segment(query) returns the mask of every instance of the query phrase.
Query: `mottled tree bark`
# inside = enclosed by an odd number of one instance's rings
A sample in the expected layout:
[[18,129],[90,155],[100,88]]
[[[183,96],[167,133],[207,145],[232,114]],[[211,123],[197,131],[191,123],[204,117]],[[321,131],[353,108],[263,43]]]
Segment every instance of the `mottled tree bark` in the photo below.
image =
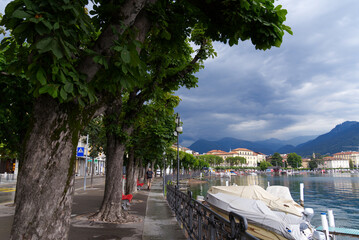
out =
[[131,194],[137,192],[137,187],[138,171],[136,171],[137,166],[138,162],[137,163],[135,156],[134,149],[132,146],[129,151],[129,162],[127,168],[126,176],[127,180],[126,182],[125,193],[127,194]]
[[146,167],[142,167],[141,173],[142,171],[142,177],[145,184],[146,184],[147,180],[146,175],[147,168]]
[[82,119],[77,119],[75,112],[79,110],[73,105],[61,105],[55,100],[48,96],[40,96],[35,104],[31,126],[25,142],[23,163],[19,173],[17,186],[16,209],[11,234],[11,239],[15,240],[28,239],[67,239],[70,221],[74,176],[74,172],[76,148],[79,137],[80,123]]
[[135,157],[134,173],[134,174],[136,181],[136,189],[137,187],[137,180],[141,179],[140,178],[139,176],[140,172],[140,168],[141,160],[139,158]]
[[105,112],[105,122],[107,142],[106,161],[106,180],[104,197],[99,212],[92,217],[96,220],[111,222],[117,222],[123,219],[121,204],[122,195],[123,171],[123,165],[125,149],[125,142],[118,133],[118,129],[120,122],[120,116],[122,108],[122,101],[120,96],[118,99],[107,104],[107,108]]
[[[107,162],[106,169],[106,178],[105,195],[100,210],[94,217],[95,219],[110,222],[121,222],[124,216],[122,212],[121,204],[122,194],[122,186],[123,164],[126,141],[126,136],[119,136],[119,132],[112,130],[121,125],[121,130],[123,135],[131,136],[133,129],[132,121],[136,116],[146,99],[135,90],[130,93],[130,99],[127,103],[127,108],[130,110],[122,112],[122,103],[120,99],[111,101],[108,104],[108,108],[106,115],[110,117],[106,127],[107,133],[107,151],[106,158]],[[146,4],[152,4],[156,2],[156,0],[130,0],[125,2],[121,15],[132,20],[127,24],[125,20],[125,25],[131,25],[137,30],[136,40],[137,40],[143,43],[151,27],[151,23],[146,11],[142,11],[142,10]],[[107,39],[102,39],[104,44],[105,45],[109,45]],[[108,28],[109,34],[107,35],[111,36],[110,32],[114,32],[112,28]],[[115,37],[111,37],[111,44]],[[119,33],[123,31],[122,26],[120,30]],[[136,50],[140,53],[141,48]],[[121,114],[123,114],[122,118],[120,121]],[[127,8],[130,10],[123,10]]]
[[94,219],[102,221],[111,222],[120,222],[124,217],[121,206],[122,192],[123,160],[125,148],[125,144],[122,144],[116,136],[113,135],[108,137],[106,157],[107,164],[106,165],[106,178],[105,191],[103,201],[101,207],[99,211],[94,217]]

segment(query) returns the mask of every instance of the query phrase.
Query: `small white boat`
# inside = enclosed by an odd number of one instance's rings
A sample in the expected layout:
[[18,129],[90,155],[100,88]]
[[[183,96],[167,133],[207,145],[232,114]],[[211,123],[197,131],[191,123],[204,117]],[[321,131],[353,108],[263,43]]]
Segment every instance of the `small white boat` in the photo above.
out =
[[[285,190],[286,187],[276,186],[271,186],[268,192],[259,186],[254,186],[212,186],[208,192],[206,198],[206,202],[217,212],[226,217],[230,212],[234,212],[245,217],[248,222],[248,232],[260,239],[270,240],[279,239],[305,240],[312,239],[325,239],[324,233],[315,231],[314,227],[309,223],[314,213],[312,209],[304,209],[299,204],[295,203],[290,195],[289,189]],[[284,197],[278,197],[279,194]]]

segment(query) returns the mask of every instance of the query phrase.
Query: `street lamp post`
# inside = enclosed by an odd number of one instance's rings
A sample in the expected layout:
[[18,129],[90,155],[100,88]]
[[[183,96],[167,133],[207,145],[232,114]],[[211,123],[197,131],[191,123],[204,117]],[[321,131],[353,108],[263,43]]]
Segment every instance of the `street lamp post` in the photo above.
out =
[[179,186],[179,171],[180,167],[179,160],[179,133],[183,132],[182,131],[181,120],[179,115],[177,112],[176,117],[176,127],[175,134],[177,137],[177,189]]
[[163,175],[163,194],[165,198],[165,192],[166,182],[166,178],[165,180],[166,176],[166,152],[163,152],[163,170],[164,168]]

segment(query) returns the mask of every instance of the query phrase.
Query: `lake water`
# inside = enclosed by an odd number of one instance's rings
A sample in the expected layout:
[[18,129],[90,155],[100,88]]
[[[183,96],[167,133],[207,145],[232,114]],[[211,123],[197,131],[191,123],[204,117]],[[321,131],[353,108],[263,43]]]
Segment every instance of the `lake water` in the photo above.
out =
[[[300,190],[300,183],[304,183],[304,203],[305,207],[314,208],[315,214],[311,222],[316,227],[321,225],[320,213],[325,212],[329,209],[332,209],[334,214],[336,227],[359,229],[359,174],[344,173],[322,174],[303,173],[296,175],[288,175],[276,176],[268,174],[258,174],[257,176],[249,175],[243,175],[231,177],[231,179],[225,178],[213,177],[209,179],[208,183],[202,184],[191,185],[190,189],[195,197],[199,195],[205,196],[210,186],[215,185],[226,185],[226,181],[229,181],[231,186],[234,182],[238,185],[258,185],[264,188],[268,187],[268,182],[272,185],[288,186],[294,200],[299,202]],[[339,237],[338,235],[337,239],[357,239],[359,238]]]

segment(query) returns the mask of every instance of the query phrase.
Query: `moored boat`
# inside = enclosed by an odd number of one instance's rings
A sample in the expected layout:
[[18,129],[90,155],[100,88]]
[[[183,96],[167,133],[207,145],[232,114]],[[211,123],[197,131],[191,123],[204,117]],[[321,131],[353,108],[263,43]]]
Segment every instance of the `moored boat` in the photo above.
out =
[[228,212],[235,212],[247,218],[248,224],[248,232],[253,235],[261,239],[271,240],[274,239],[296,239],[300,240],[313,239],[323,239],[323,233],[315,231],[314,227],[309,223],[313,215],[313,211],[309,209],[304,210],[300,205],[294,202],[290,195],[290,192],[285,190],[285,187],[274,187],[268,192],[259,186],[212,186],[207,194],[206,201],[213,209],[224,216],[228,216]]

